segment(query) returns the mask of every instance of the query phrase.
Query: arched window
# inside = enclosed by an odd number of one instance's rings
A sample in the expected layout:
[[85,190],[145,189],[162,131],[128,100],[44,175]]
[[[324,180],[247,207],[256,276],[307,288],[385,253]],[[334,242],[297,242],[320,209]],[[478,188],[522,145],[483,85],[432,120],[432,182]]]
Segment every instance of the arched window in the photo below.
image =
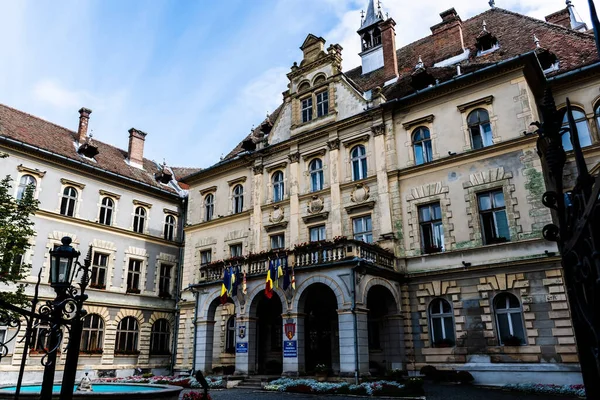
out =
[[[589,128],[585,114],[582,110],[574,108],[573,107],[572,112],[573,116],[576,126],[581,147],[590,146],[592,143]],[[562,144],[565,151],[573,150],[573,146],[571,142],[570,132],[565,132],[562,136]],[[565,109],[563,121],[561,128],[569,128],[568,117]],[[598,113],[598,107],[597,110]]]
[[17,192],[17,197],[16,195],[17,200],[21,200],[24,195],[27,188],[31,185],[33,190],[34,191],[35,191],[37,183],[36,179],[31,175],[23,175],[20,180]]
[[158,319],[152,326],[150,344],[150,354],[155,355],[166,355],[170,354],[170,325],[168,321],[164,319]]
[[230,316],[227,322],[226,341],[225,352],[233,354],[235,353],[235,316]]
[[272,175],[273,195],[273,202],[275,202],[282,201],[284,196],[284,179],[283,172],[279,171],[277,171]]
[[64,187],[61,203],[60,213],[63,215],[73,217],[75,213],[75,207],[77,200],[78,193],[76,189],[70,186]]
[[83,321],[82,334],[80,347],[80,351],[91,354],[102,354],[104,329],[104,321],[100,315],[96,314],[88,314]]
[[488,111],[480,108],[474,110],[468,115],[467,120],[469,130],[473,149],[478,149],[493,145],[492,137],[493,137]]
[[104,197],[101,203],[99,219],[99,223],[106,225],[112,225],[112,216],[114,208],[114,204],[113,200],[109,197]]
[[430,132],[428,128],[424,127],[418,127],[413,133],[413,145],[415,157],[415,164],[420,165],[429,162],[433,161],[432,152],[432,146],[430,136]]
[[455,339],[453,313],[450,303],[444,299],[440,298],[436,298],[430,303],[429,312],[431,331],[431,338],[433,347],[450,347],[455,345]]
[[137,318],[132,317],[124,317],[119,323],[117,327],[115,354],[127,354],[131,355],[135,354],[139,354],[138,347],[138,339],[139,331]]
[[175,217],[171,215],[167,215],[165,219],[164,232],[164,239],[170,241],[174,240],[174,235],[176,222]]
[[241,213],[243,210],[243,186],[241,185],[237,185],[234,187],[233,194],[233,213]]
[[367,161],[366,150],[363,145],[358,145],[351,149],[352,174],[352,178],[354,181],[366,178],[367,176]]
[[311,180],[311,192],[319,191],[323,189],[323,165],[322,160],[317,158],[311,161],[309,165],[310,176]]
[[212,194],[208,194],[205,198],[205,221],[209,221],[213,219],[214,213],[214,195]]
[[138,233],[144,233],[144,229],[146,217],[146,210],[142,207],[137,207],[135,210],[134,219],[133,230]]
[[494,300],[494,307],[499,340],[501,345],[520,345],[525,344],[525,333],[523,321],[522,310],[520,302],[516,296],[510,293],[505,292],[496,296]]

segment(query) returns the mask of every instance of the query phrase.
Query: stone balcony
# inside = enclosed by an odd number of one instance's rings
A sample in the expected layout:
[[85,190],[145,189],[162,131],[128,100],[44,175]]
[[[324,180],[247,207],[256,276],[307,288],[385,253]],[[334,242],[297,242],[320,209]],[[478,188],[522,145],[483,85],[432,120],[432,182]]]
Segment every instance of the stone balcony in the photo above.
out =
[[297,269],[321,266],[325,267],[354,260],[362,260],[369,263],[375,267],[391,271],[395,271],[395,258],[393,253],[376,245],[350,239],[340,239],[332,241],[310,242],[295,246],[292,250],[284,249],[276,250],[218,261],[200,266],[200,282],[212,282],[221,280],[224,266],[240,266],[241,272],[246,272],[247,277],[262,275],[266,274],[271,259],[282,259],[286,258],[289,265]]

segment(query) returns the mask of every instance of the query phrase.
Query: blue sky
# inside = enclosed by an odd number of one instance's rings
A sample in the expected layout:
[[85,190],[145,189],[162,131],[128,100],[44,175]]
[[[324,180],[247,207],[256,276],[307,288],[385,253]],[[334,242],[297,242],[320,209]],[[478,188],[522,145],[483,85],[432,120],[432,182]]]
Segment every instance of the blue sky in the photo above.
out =
[[[359,10],[366,9],[367,0],[108,0],[86,1],[0,0],[0,102],[75,130],[78,122],[78,109],[83,106],[93,109],[89,125],[96,138],[126,149],[129,128],[134,127],[147,132],[145,156],[158,161],[165,159],[169,165],[207,167],[228,152],[257,124],[280,103],[287,84],[286,74],[293,62],[301,60],[300,46],[308,33],[322,36],[330,43],[340,43],[343,47],[344,71],[359,65],[359,41],[355,32],[360,22]],[[388,0],[381,3],[397,23],[397,46],[407,44],[430,33],[429,27],[440,21],[439,12],[454,6],[464,20],[489,8],[487,0]],[[564,7],[564,0],[496,0],[496,6],[524,13],[539,18]],[[589,20],[586,0],[574,0],[575,7],[584,20]]]

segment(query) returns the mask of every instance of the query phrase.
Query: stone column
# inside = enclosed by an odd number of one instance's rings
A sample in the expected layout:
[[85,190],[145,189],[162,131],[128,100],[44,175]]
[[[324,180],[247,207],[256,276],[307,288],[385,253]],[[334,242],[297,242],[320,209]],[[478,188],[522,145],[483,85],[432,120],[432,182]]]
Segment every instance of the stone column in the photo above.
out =
[[[296,341],[297,357],[286,357],[284,350],[283,359],[283,375],[290,376],[298,376],[304,372],[305,372],[305,334],[304,330],[305,314],[282,314],[283,323],[282,330],[283,347],[285,350],[285,341]],[[287,323],[287,319],[291,319],[296,325],[295,330],[295,334],[291,340],[286,336],[285,325]]]
[[261,239],[262,233],[262,213],[261,206],[263,202],[263,164],[256,164],[253,169],[254,173],[252,192],[252,197],[253,211],[251,220],[253,243],[252,251],[256,253],[261,251],[262,243]]
[[[257,329],[256,318],[254,318],[243,316],[237,318],[236,324],[237,324],[236,340],[235,375],[247,375],[256,371],[257,344]],[[245,338],[239,338],[239,329],[240,325],[245,325],[246,329]],[[247,351],[245,352],[240,352],[239,346],[245,342]]]
[[193,339],[196,341],[195,364],[195,369],[203,371],[205,375],[212,372],[213,359],[213,349],[214,329],[215,321],[198,320],[196,323],[196,337]]
[[341,204],[342,203],[340,185],[342,165],[341,166],[339,146],[340,148],[340,142],[338,137],[330,138],[328,144],[330,169],[329,167],[330,177],[331,208],[330,212],[332,214],[330,219],[331,223],[332,237],[341,236],[343,235],[342,227]]
[[297,151],[289,155],[290,164],[289,169],[289,177],[288,182],[290,189],[290,205],[289,228],[289,240],[290,246],[293,244],[298,243],[300,214],[299,205],[299,184],[300,178],[299,161],[300,155]]
[[[356,357],[358,357],[358,366],[360,376],[369,375],[369,354],[368,341],[367,310],[356,310],[357,325],[356,336],[354,329],[354,316],[352,312],[348,310],[338,310],[339,330],[340,366],[340,376],[354,376],[356,368]],[[356,354],[355,342],[357,342],[358,354]]]
[[377,178],[378,194],[378,203],[379,215],[378,219],[379,223],[380,234],[388,234],[393,232],[390,202],[390,194],[388,177],[387,172],[386,158],[387,156],[385,138],[385,126],[383,123],[372,128],[374,139],[374,158]]

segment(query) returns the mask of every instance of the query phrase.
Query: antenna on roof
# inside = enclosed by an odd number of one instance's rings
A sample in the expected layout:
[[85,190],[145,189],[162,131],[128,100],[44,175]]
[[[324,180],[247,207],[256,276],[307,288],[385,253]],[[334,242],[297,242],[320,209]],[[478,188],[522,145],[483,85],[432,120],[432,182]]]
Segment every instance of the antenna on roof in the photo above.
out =
[[541,47],[540,46],[540,41],[534,33],[533,38],[534,42],[537,48]]
[[495,2],[494,0],[490,0],[488,3],[491,8],[494,9],[495,7]]

